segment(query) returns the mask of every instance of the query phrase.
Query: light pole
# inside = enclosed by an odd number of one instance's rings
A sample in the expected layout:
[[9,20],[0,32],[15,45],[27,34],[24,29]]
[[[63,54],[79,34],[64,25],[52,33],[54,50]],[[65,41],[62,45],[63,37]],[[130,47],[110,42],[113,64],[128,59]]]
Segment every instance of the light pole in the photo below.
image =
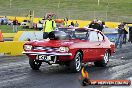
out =
[[60,2],[61,4],[60,0],[59,0],[58,4],[58,8],[60,8]]
[[106,12],[106,21],[108,21],[108,17],[109,5],[109,1],[107,0]]
[[12,5],[12,0],[10,0],[10,9]]
[[100,0],[98,0],[98,7],[100,4]]

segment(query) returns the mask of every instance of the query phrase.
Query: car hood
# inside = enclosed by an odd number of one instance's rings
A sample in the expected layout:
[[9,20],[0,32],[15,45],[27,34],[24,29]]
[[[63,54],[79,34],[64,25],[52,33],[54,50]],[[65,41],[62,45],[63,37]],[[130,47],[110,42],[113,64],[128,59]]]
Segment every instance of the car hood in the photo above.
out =
[[67,46],[69,46],[75,43],[77,43],[85,40],[74,39],[70,40],[52,40],[44,39],[46,40],[37,41],[33,41],[25,43],[28,44],[35,46],[41,46],[54,47]]

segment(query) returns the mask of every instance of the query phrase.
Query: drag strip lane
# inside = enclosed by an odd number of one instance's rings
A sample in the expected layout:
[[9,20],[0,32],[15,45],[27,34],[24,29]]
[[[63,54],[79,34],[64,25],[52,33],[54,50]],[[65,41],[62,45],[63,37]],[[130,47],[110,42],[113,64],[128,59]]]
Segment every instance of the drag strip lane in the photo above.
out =
[[[59,66],[60,65],[54,65],[52,66],[45,63],[45,65],[43,62],[43,64],[39,71],[33,71],[30,67],[28,62],[28,58],[25,56],[10,57],[8,56],[0,56],[0,88],[82,88],[78,80],[80,73],[71,73],[68,68]],[[111,58],[108,67],[104,68],[92,66],[88,66],[86,67],[88,72],[89,72],[90,79],[125,79],[131,77],[132,73],[132,52],[131,54],[132,49],[131,44],[126,44],[128,45],[124,45],[122,49],[118,49],[116,53]],[[95,88],[90,86],[88,87],[85,88]],[[94,87],[96,88],[104,88],[102,87]],[[125,58],[122,58],[123,57]]]

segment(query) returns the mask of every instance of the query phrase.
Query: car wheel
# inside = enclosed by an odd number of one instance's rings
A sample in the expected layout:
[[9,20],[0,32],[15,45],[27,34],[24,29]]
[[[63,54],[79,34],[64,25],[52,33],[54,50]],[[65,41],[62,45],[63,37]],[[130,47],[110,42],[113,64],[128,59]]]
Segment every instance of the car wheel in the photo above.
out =
[[29,62],[30,66],[33,70],[39,70],[40,67],[42,63],[41,61],[37,61],[34,59],[29,58]]
[[81,60],[82,60],[82,56],[81,52],[77,52],[74,58],[70,63],[70,70],[73,72],[79,72],[81,69],[82,65]]
[[104,55],[102,60],[100,61],[94,62],[95,66],[100,67],[106,67],[109,61],[109,58],[110,54],[107,50]]

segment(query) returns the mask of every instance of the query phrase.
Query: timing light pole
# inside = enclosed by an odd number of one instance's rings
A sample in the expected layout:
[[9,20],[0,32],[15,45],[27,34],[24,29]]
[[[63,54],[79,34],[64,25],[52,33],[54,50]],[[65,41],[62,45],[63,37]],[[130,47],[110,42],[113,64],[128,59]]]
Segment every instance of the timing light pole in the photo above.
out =
[[12,0],[10,0],[10,9],[12,6]]
[[60,0],[59,0],[58,4],[58,8],[60,8],[60,2],[61,4]]
[[100,0],[98,0],[98,7],[100,4]]

